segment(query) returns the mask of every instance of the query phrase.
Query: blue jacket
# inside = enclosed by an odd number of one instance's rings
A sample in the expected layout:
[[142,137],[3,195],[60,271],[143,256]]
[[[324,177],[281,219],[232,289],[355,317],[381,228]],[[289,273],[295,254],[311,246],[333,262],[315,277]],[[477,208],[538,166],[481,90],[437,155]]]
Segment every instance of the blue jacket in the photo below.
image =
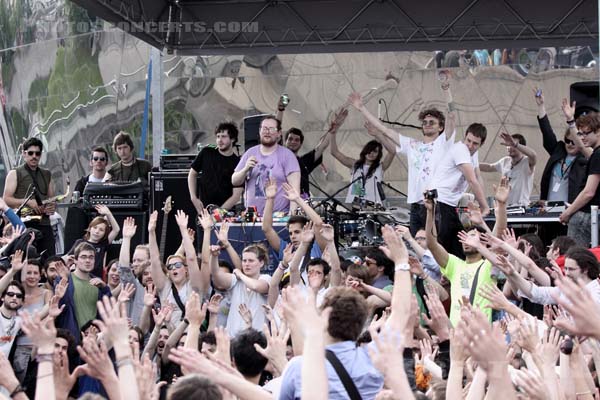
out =
[[[69,330],[75,338],[76,344],[81,344],[81,336],[75,312],[74,291],[74,285],[72,277],[72,273],[69,276],[69,283],[65,294],[59,303],[61,307],[64,303],[66,306],[56,320],[56,327]],[[107,285],[103,288],[99,288],[98,293],[98,300],[101,300],[105,296],[111,296],[110,290]],[[55,280],[54,285],[55,287],[61,279],[59,275]],[[101,319],[97,314],[96,318]]]

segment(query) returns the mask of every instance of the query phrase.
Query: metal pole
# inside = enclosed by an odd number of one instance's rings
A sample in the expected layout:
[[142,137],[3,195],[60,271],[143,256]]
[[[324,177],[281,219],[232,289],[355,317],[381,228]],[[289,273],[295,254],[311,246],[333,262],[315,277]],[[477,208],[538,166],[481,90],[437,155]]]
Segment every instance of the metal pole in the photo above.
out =
[[596,205],[592,205],[591,208],[591,247],[597,247],[598,245],[598,206]]
[[153,140],[152,147],[152,158],[154,166],[158,166],[161,154],[164,147],[164,86],[163,59],[162,52],[158,49],[151,47],[152,73],[151,91],[152,95],[152,136]]

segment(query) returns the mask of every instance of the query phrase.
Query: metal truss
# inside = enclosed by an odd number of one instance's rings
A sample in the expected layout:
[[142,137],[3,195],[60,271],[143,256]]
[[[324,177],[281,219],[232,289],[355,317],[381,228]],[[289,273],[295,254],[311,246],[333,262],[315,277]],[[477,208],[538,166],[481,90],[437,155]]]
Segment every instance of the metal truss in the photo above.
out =
[[200,1],[172,0],[73,0],[88,10],[156,47],[181,54],[220,54],[285,53],[432,50],[583,45],[598,47],[598,2],[591,0],[509,0],[423,0],[419,2],[400,0],[270,0],[219,0]]

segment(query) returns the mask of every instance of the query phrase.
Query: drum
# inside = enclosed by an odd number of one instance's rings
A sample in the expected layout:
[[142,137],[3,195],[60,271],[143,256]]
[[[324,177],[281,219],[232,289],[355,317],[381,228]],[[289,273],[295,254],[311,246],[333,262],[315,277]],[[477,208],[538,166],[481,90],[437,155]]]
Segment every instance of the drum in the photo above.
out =
[[339,233],[340,239],[343,239],[347,241],[355,240],[359,237],[361,228],[361,220],[346,220],[344,221],[340,221],[339,226]]
[[383,244],[383,240],[381,231],[382,223],[376,218],[371,218],[369,219],[365,219],[363,223],[364,229],[362,229],[360,235],[359,240],[362,246],[377,246]]

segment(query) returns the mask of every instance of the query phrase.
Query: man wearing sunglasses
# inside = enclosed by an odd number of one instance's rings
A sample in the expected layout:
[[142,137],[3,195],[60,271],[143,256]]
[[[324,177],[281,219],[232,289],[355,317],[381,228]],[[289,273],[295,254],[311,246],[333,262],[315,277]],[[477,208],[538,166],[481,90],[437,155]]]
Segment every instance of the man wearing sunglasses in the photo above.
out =
[[21,319],[17,314],[19,309],[23,306],[24,298],[24,289],[21,283],[13,280],[2,294],[2,305],[0,308],[0,349],[8,359],[15,338],[20,329]]
[[35,216],[42,216],[41,220],[28,221],[25,226],[37,229],[42,233],[42,238],[36,247],[41,252],[45,250],[45,257],[55,255],[55,239],[49,216],[55,212],[57,203],[53,202],[44,205],[42,201],[55,196],[51,172],[39,166],[43,150],[43,143],[37,138],[29,138],[22,145],[22,156],[25,163],[9,172],[5,180],[4,199],[8,206],[14,209],[18,208],[33,191],[34,196],[26,202],[26,207],[32,209]]
[[585,148],[580,138],[577,134],[574,118],[576,104],[570,105],[567,99],[563,99],[562,108],[568,126],[565,132],[563,141],[558,140],[551,126],[545,109],[543,96],[541,90],[537,90],[535,97],[538,108],[538,123],[543,136],[543,147],[550,156],[543,171],[540,186],[540,200],[561,201],[571,203],[575,200],[586,177],[586,169],[587,159],[591,154],[591,148]]
[[91,172],[90,174],[79,179],[75,187],[74,191],[78,191],[81,195],[82,194],[88,182],[103,182],[105,175],[107,171],[108,157],[107,151],[103,148],[98,146],[92,150],[92,154],[90,158],[89,164],[91,168]]
[[588,114],[579,116],[576,121],[577,134],[581,137],[584,146],[591,147],[593,151],[587,163],[585,183],[580,186],[578,195],[558,219],[564,224],[568,224],[568,231],[567,235],[577,241],[578,244],[587,247],[589,246],[591,238],[591,206],[594,205],[600,206],[600,190],[598,190],[600,182],[600,116],[596,111]]

